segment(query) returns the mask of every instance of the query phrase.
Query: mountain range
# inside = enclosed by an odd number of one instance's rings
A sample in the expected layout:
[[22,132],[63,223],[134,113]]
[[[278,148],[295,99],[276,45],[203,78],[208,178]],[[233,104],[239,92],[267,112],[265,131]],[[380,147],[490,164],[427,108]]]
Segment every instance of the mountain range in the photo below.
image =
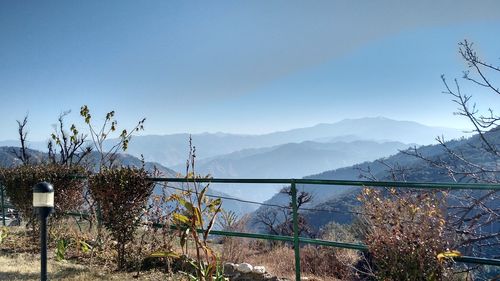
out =
[[[350,142],[338,142],[324,143],[309,141],[298,143],[290,143],[271,147],[252,149],[247,149],[220,156],[199,160],[196,165],[196,172],[203,174],[209,174],[218,178],[298,178],[328,170],[348,166],[365,161],[372,160],[397,153],[400,149],[407,149],[409,145],[398,142],[380,142],[359,140]],[[234,184],[214,185],[217,190],[250,200],[261,202],[268,199],[280,189],[280,185],[262,185],[248,184],[242,185]],[[174,166],[174,170],[182,170],[183,166]]]
[[[309,127],[258,135],[215,133],[192,134],[193,143],[196,148],[198,160],[221,155],[228,154],[246,149],[264,148],[291,143],[299,143],[307,141],[321,142],[351,142],[357,140],[368,140],[380,142],[394,141],[408,144],[413,143],[420,145],[432,144],[437,136],[443,135],[450,139],[458,138],[464,135],[462,130],[449,128],[427,126],[411,121],[401,121],[380,117],[366,117],[368,118],[347,119],[334,123],[324,123]],[[187,159],[190,133],[180,134],[134,136],[129,144],[128,153],[137,157],[143,156],[148,161],[159,163],[166,167],[173,167],[177,165],[183,165]],[[46,141],[33,141],[28,143],[30,148],[46,152]],[[19,141],[0,141],[0,146],[17,146]],[[116,143],[116,140],[110,139],[104,145],[109,147]]]
[[[437,136],[445,135],[449,138],[457,138],[463,135],[462,130],[447,128],[426,126],[412,121],[399,121],[381,117],[369,118],[347,119],[331,124],[320,124],[310,127],[259,135],[244,135],[220,133],[205,133],[192,135],[193,143],[196,148],[198,160],[248,149],[271,147],[289,143],[299,143],[307,141],[328,142],[361,140],[382,141],[394,141],[408,144],[413,143],[423,145],[433,143]],[[130,143],[128,153],[136,156],[143,155],[149,161],[157,162],[167,167],[172,167],[185,164],[188,152],[189,134],[175,134],[171,135],[154,135],[134,137]]]
[[[409,121],[399,121],[381,117],[369,118],[347,119],[331,124],[320,124],[310,127],[259,135],[243,135],[219,133],[208,133],[191,135],[196,151],[196,173],[203,175],[209,174],[216,178],[298,178],[308,175],[352,165],[366,161],[371,161],[381,157],[392,155],[410,146],[431,143],[436,136],[444,135],[448,138],[456,138],[463,135],[461,130],[427,126]],[[178,172],[185,172],[185,163],[188,153],[189,134],[175,134],[171,135],[156,135],[134,136],[129,144],[128,157],[137,157],[143,155],[148,164],[163,168],[166,174],[174,175]],[[276,185],[252,185],[212,184],[212,190],[248,200],[261,202],[270,198],[283,186]],[[30,142],[28,147],[45,151],[45,142]],[[1,141],[0,146],[8,144],[17,145],[16,141]],[[117,140],[109,139],[105,145],[110,146]]]
[[[391,156],[382,158],[375,161],[369,161],[304,177],[305,179],[312,179],[358,180],[364,176],[368,176],[367,172],[369,171],[369,176],[381,181],[393,179],[389,167],[395,167],[405,171],[405,180],[409,181],[432,182],[440,182],[444,183],[453,182],[447,170],[435,168],[422,159],[401,152]],[[335,221],[341,223],[351,222],[354,216],[351,212],[359,203],[356,198],[360,190],[360,187],[348,186],[310,185],[297,185],[298,190],[307,192],[312,195],[312,200],[303,206],[314,211],[303,211],[311,226],[318,229],[330,221]],[[482,143],[478,134],[466,139],[446,141],[447,147],[453,150],[466,159],[480,164],[485,167],[489,167],[493,170],[497,169],[500,165],[499,159],[481,149]],[[444,161],[452,165],[457,165],[450,157],[446,150],[440,145],[435,144],[419,147],[419,152],[428,159]],[[278,193],[264,203],[268,204],[287,206],[290,200],[287,194]],[[500,145],[500,128],[496,128],[485,134],[489,141],[499,148]],[[254,214],[258,212],[266,212],[273,207],[261,206]],[[492,175],[498,179],[498,175]]]
[[[178,175],[176,172],[157,163],[151,162],[143,162],[138,158],[134,156],[126,154],[118,154],[115,162],[117,165],[134,167],[140,167],[144,164],[145,169],[150,172],[157,171],[161,177],[174,178]],[[22,164],[22,162],[16,155],[15,151],[19,151],[19,147],[0,147],[0,167],[12,167]],[[223,200],[223,208],[228,211],[232,211],[239,215],[243,215],[256,209],[256,205],[251,205],[247,206],[233,200]],[[36,150],[29,149],[27,152],[30,157],[30,163],[37,164],[47,160],[47,154]],[[167,195],[177,192],[181,189],[185,189],[184,185],[177,183],[168,183],[165,190]],[[99,157],[97,153],[93,153],[86,158],[86,162],[96,171]],[[234,195],[230,195],[210,188],[206,195],[213,197],[230,197],[234,198]],[[164,194],[162,184],[157,184],[153,192],[156,194]]]

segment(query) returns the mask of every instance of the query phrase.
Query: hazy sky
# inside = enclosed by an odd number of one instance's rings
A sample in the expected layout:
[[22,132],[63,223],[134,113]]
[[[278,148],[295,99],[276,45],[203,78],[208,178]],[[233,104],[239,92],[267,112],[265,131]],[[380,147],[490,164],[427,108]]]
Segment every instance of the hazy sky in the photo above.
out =
[[[475,42],[480,56],[500,65],[500,1],[289,1],[65,1],[0,1],[0,140],[16,138],[16,121],[29,112],[31,140],[42,140],[48,136],[59,114],[66,110],[73,110],[70,120],[77,119],[80,106],[87,103],[96,117],[114,109],[121,124],[128,125],[146,116],[146,134],[166,134],[180,132],[211,132],[260,133],[338,121],[342,119],[369,116],[383,116],[396,119],[412,120],[426,124],[465,128],[465,123],[452,114],[455,107],[444,93],[440,75],[445,74],[450,80],[461,75],[466,66],[459,56],[457,43],[465,38]],[[479,106],[499,108],[498,97],[474,90]]]

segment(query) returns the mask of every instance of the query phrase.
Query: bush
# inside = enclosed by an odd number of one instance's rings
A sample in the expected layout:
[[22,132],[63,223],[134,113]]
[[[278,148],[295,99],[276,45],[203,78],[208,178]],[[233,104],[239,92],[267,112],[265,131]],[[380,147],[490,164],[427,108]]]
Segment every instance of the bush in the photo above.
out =
[[34,217],[32,205],[33,191],[33,186],[38,183],[44,181],[51,183],[54,187],[55,216],[61,215],[66,212],[79,209],[83,203],[83,194],[84,182],[80,179],[75,178],[74,175],[84,174],[84,168],[77,166],[70,167],[56,164],[40,164],[38,165],[26,165],[10,168],[0,169],[0,179],[5,187],[7,196],[9,197],[10,201],[21,214],[28,222],[32,222]]
[[413,192],[399,193],[392,189],[386,193],[376,189],[365,188],[359,198],[363,204],[363,217],[367,225],[366,243],[376,271],[374,275],[383,280],[443,280],[445,276],[445,267],[437,260],[437,255],[446,249],[445,228],[444,214],[441,206],[444,201],[438,193],[427,192],[411,193]]
[[[316,276],[333,277],[343,280],[350,278],[354,273],[352,268],[359,260],[360,256],[355,250],[335,248],[334,247],[307,245],[301,249],[301,267],[303,272],[316,275]],[[319,239],[331,241],[348,242],[355,242],[355,239],[348,226],[332,222],[323,227],[319,233]]]
[[119,269],[123,269],[125,265],[125,250],[127,245],[134,239],[134,235],[141,219],[141,213],[146,203],[154,188],[154,183],[148,180],[149,173],[143,169],[129,168],[109,169],[104,169],[99,173],[92,175],[89,179],[89,186],[92,197],[97,203],[100,208],[100,218],[104,226],[111,232],[111,236],[117,241],[116,249],[118,254],[117,260]]
[[[252,251],[250,247],[251,240],[246,238],[236,237],[222,236],[219,240],[223,246],[220,252],[221,260],[225,262],[239,263],[244,261],[246,257],[250,255]],[[247,225],[249,220],[249,216],[245,216],[240,218],[232,211],[228,211],[222,210],[219,222],[219,226],[223,231],[240,232],[248,232]]]

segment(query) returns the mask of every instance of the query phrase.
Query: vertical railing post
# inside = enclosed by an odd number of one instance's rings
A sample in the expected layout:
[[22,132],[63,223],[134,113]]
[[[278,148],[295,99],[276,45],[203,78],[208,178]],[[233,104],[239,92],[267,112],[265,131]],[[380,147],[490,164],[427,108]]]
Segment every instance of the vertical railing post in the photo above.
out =
[[301,275],[300,262],[300,252],[299,235],[298,216],[297,197],[297,193],[296,184],[294,179],[292,179],[291,182],[291,195],[292,199],[291,201],[292,205],[293,227],[294,248],[295,258],[295,269],[296,281],[300,281],[301,280],[300,273]]
[[3,226],[6,226],[5,216],[5,212],[4,195],[4,187],[1,183],[0,186],[1,202],[2,218],[2,222]]

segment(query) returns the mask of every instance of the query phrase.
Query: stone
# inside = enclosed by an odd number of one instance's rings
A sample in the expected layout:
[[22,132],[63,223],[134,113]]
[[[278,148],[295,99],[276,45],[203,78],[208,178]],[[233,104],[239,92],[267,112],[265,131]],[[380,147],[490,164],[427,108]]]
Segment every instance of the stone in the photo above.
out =
[[233,263],[225,263],[223,266],[223,271],[224,275],[229,276],[233,276],[237,273],[236,270],[236,265]]
[[263,266],[254,266],[253,268],[253,272],[255,273],[262,274],[266,273],[266,268]]
[[248,273],[252,272],[253,268],[252,265],[251,265],[247,263],[240,263],[242,264],[238,264],[236,269],[238,269],[236,270],[242,273]]

